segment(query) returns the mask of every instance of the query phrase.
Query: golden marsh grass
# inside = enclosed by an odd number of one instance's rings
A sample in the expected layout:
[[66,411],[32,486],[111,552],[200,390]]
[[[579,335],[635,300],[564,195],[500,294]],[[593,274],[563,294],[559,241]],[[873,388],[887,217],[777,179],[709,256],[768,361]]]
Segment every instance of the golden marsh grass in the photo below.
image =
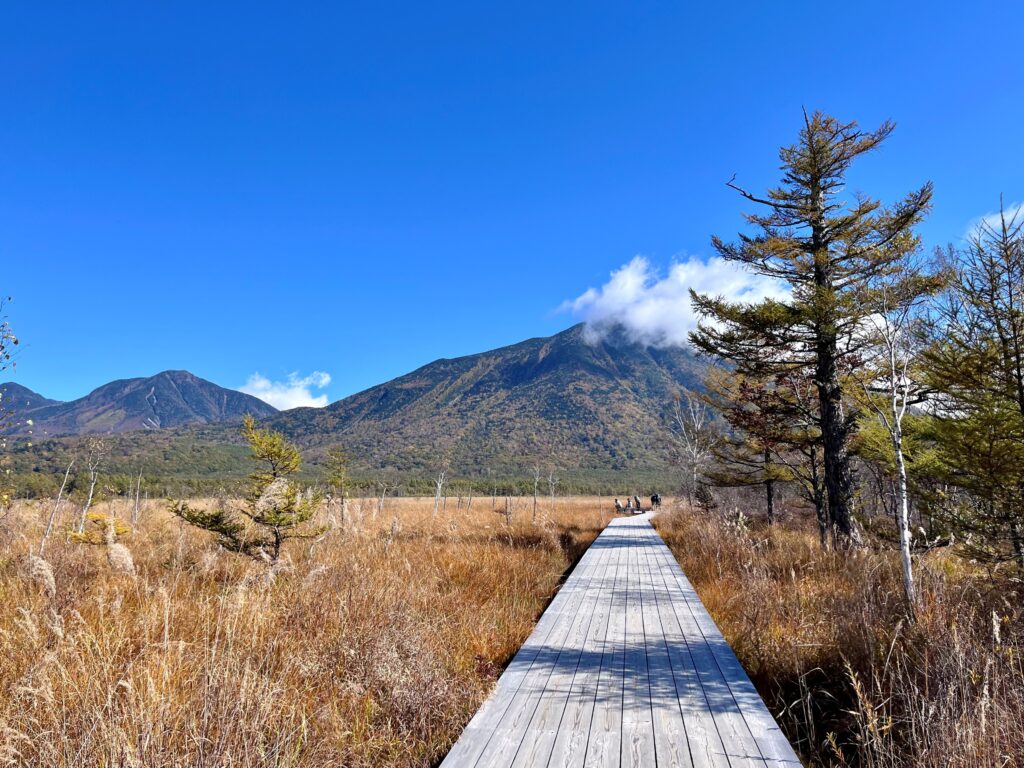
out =
[[[331,528],[317,539],[290,543],[287,566],[271,581],[263,565],[218,549],[206,533],[183,524],[154,501],[144,505],[137,530],[120,538],[134,562],[134,573],[112,567],[104,546],[70,542],[64,532],[75,512],[68,505],[42,560],[34,556],[52,502],[20,502],[4,522],[0,564],[0,765],[75,768],[82,766],[429,766],[443,756],[533,626],[566,570],[607,523],[610,501],[593,498],[542,499],[534,522],[532,499],[513,499],[510,525],[503,500],[449,500],[435,517],[433,498],[352,499],[343,519],[337,502],[320,516]],[[131,504],[115,499],[96,510],[129,520]]]

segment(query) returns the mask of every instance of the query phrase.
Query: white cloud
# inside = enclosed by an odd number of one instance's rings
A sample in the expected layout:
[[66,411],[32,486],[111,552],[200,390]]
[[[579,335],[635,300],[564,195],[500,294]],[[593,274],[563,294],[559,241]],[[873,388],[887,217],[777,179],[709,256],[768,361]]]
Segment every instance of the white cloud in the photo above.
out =
[[[976,231],[979,226],[983,224],[999,232],[1001,228],[1001,215],[999,211],[994,211],[978,217],[970,221],[964,236],[968,240]],[[1007,223],[1014,222],[1015,225],[1020,226],[1024,221],[1024,203],[1012,203],[1004,206],[1003,211]]]
[[244,386],[240,387],[239,391],[256,397],[280,410],[285,410],[298,407],[325,407],[329,402],[327,394],[313,395],[312,389],[322,389],[330,383],[332,377],[325,372],[315,371],[309,375],[300,378],[297,372],[290,373],[284,382],[272,381],[258,373],[252,374]]
[[690,300],[689,289],[731,300],[755,302],[766,297],[781,299],[788,298],[788,292],[780,282],[749,272],[739,265],[716,257],[706,261],[696,258],[673,263],[663,277],[644,256],[636,256],[627,264],[612,272],[609,281],[599,288],[590,288],[577,298],[563,303],[561,310],[569,311],[586,322],[586,339],[596,341],[615,328],[622,328],[635,341],[651,346],[661,347],[686,345],[690,331],[696,327],[698,319]]

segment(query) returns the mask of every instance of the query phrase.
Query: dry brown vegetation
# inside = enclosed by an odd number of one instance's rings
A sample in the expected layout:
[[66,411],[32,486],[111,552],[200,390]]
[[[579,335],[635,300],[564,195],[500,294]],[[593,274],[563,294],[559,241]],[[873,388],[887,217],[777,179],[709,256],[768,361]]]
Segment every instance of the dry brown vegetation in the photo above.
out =
[[811,766],[941,766],[945,768],[1024,765],[1024,669],[1021,656],[1022,618],[1019,584],[982,571],[946,550],[936,550],[918,559],[921,606],[916,623],[906,621],[898,553],[891,550],[866,551],[852,556],[821,551],[813,520],[792,519],[771,529],[730,515],[676,509],[657,520],[658,527],[783,728]]
[[[425,766],[442,757],[532,627],[565,572],[602,529],[607,502],[585,498],[546,500],[533,523],[532,500],[513,500],[511,526],[486,497],[468,505],[451,497],[435,518],[429,499],[352,500],[343,526],[337,507],[325,516],[331,528],[317,539],[290,544],[289,565],[269,580],[265,566],[215,548],[209,535],[172,517],[160,503],[144,507],[137,531],[119,538],[133,561],[130,569],[101,539],[96,545],[68,540],[61,528],[46,546],[45,561],[33,556],[52,503],[20,503],[3,523],[0,562],[0,764],[32,766]],[[97,510],[129,519],[129,505],[115,500]]]

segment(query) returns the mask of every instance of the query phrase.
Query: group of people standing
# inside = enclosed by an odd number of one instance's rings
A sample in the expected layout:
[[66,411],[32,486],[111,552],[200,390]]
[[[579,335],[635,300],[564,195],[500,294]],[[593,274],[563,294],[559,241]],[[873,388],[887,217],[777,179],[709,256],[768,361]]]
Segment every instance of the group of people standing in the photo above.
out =
[[624,507],[618,497],[614,501],[616,514],[628,513],[630,514],[653,510],[659,508],[661,504],[661,496],[657,493],[653,493],[650,498],[650,507],[646,510],[642,508],[641,501],[638,495],[634,495],[631,497],[627,497],[626,505]]

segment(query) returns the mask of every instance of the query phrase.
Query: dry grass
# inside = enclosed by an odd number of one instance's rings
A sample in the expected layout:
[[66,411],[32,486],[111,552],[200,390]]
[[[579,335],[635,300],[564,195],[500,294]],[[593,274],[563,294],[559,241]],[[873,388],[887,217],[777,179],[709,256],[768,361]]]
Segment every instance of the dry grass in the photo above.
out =
[[680,508],[660,518],[658,527],[785,731],[810,765],[907,766],[979,767],[1024,765],[1024,671],[1021,654],[1022,612],[1018,585],[978,572],[949,552],[934,551],[920,560],[917,571],[923,602],[916,622],[907,622],[901,596],[899,564],[895,554],[878,550],[851,557],[821,552],[811,521],[798,521],[770,530],[762,525],[736,524],[717,514],[705,515]]
[[[215,549],[208,535],[179,523],[154,502],[144,509],[138,530],[122,539],[134,568],[114,568],[105,546],[68,542],[62,532],[48,543],[44,561],[32,556],[51,504],[23,504],[4,522],[0,551],[0,765],[48,766],[426,766],[441,758],[531,629],[567,569],[604,526],[607,502],[595,499],[556,499],[553,510],[544,502],[537,524],[530,522],[532,501],[517,499],[511,527],[488,499],[475,499],[470,511],[449,498],[445,512],[432,516],[433,499],[389,499],[380,511],[376,500],[351,501],[345,526],[338,526],[338,509],[329,515],[335,526],[318,540],[292,543],[289,568],[270,581],[263,566]],[[127,519],[128,505],[114,501],[103,510]]]

